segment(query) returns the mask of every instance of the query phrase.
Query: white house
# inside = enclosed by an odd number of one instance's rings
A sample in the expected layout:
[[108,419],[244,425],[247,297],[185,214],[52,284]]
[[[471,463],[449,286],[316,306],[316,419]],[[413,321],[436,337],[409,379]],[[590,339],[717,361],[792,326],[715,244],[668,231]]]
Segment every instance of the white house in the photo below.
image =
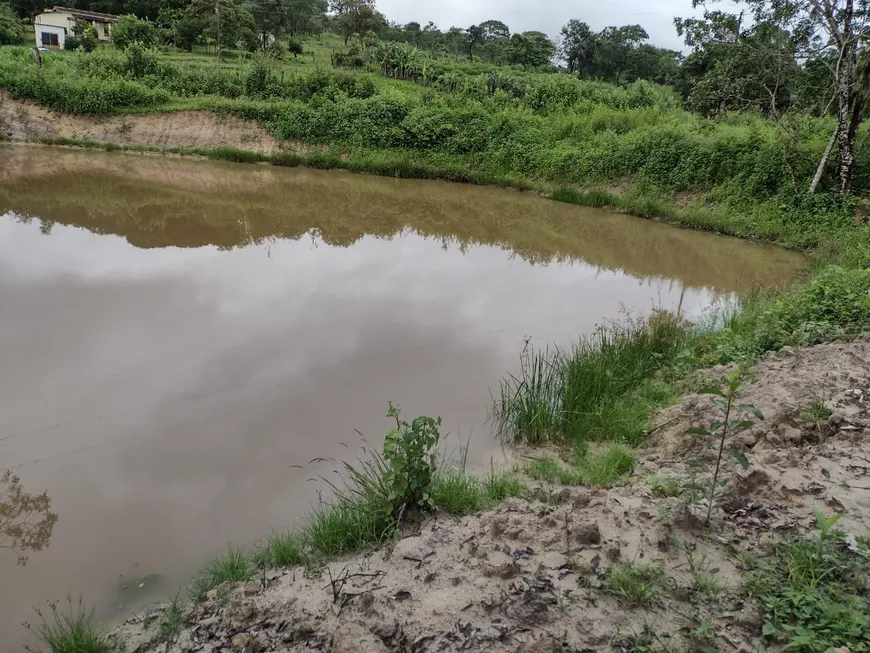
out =
[[95,28],[99,40],[106,42],[109,38],[110,25],[118,21],[118,16],[96,12],[79,10],[63,7],[53,7],[34,17],[35,40],[38,47],[58,48],[63,49],[66,37],[73,35],[73,29],[76,18],[87,22]]

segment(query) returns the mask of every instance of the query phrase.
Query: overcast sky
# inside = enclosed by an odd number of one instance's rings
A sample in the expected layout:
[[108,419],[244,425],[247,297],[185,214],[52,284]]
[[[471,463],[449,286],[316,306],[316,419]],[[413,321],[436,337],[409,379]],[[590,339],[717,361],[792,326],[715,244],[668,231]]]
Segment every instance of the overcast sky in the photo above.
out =
[[650,35],[651,42],[657,46],[681,49],[683,45],[673,26],[673,17],[692,15],[691,0],[444,0],[436,3],[417,0],[377,0],[377,7],[388,19],[403,24],[414,20],[424,25],[431,20],[442,30],[454,25],[464,28],[489,19],[496,19],[504,22],[515,32],[534,30],[541,31],[553,38],[557,37],[563,25],[574,17],[586,22],[596,31],[611,25],[641,24]]

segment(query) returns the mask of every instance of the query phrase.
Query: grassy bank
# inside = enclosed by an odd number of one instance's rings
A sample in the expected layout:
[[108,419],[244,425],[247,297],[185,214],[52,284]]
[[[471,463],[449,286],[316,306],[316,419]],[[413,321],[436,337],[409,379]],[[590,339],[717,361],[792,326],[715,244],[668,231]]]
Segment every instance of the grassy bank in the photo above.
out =
[[[324,148],[306,155],[282,154],[269,158],[238,152],[211,152],[208,156],[233,160],[347,169],[377,174],[515,186],[547,192],[553,199],[591,206],[611,206],[637,215],[659,217],[690,226],[746,237],[774,241],[791,248],[812,249],[856,231],[852,219],[855,202],[824,190],[813,196],[805,192],[832,127],[830,120],[806,117],[801,124],[801,143],[784,160],[781,136],[772,122],[751,114],[733,114],[710,120],[682,111],[672,90],[642,82],[622,87],[580,80],[571,76],[484,70],[465,66],[435,71],[424,84],[387,77],[378,69],[347,70],[322,66],[296,67],[258,59],[228,66],[171,57],[133,47],[124,52],[105,49],[90,53],[53,53],[38,70],[28,49],[8,47],[0,49],[0,85],[14,95],[62,112],[96,115],[197,108],[232,114],[257,121],[279,140]],[[866,153],[859,154],[856,188],[859,194],[867,188],[868,172]]]

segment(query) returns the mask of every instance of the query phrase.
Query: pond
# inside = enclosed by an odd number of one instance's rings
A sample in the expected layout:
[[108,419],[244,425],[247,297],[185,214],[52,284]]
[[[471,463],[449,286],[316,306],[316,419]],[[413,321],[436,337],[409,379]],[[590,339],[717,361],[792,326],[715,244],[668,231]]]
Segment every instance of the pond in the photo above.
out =
[[386,404],[397,402],[406,415],[443,416],[448,449],[469,443],[473,462],[500,455],[487,421],[491,389],[518,364],[523,342],[568,344],[603,322],[661,307],[692,316],[739,289],[787,283],[805,264],[801,256],[771,247],[544,200],[534,194],[498,189],[317,171],[42,148],[0,148],[0,469],[12,468],[30,492],[48,491],[59,518],[51,545],[20,568],[11,555],[0,556],[0,650],[8,650],[25,640],[21,621],[34,621],[33,604],[82,594],[101,617],[117,617],[176,592],[204,561],[230,544],[247,545],[275,530],[288,530],[309,509],[323,483],[310,482],[358,449],[361,431],[377,447],[387,427]]

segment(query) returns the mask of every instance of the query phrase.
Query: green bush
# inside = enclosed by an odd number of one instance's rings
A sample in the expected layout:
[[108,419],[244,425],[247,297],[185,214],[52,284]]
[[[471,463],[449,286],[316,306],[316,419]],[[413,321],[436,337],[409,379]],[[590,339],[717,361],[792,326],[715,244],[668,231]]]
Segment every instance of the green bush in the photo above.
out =
[[829,266],[820,271],[813,280],[788,292],[750,295],[743,302],[742,310],[731,317],[712,335],[710,356],[713,362],[757,357],[765,352],[779,349],[785,346],[809,346],[839,337],[856,335],[865,330],[870,322],[870,269]]

